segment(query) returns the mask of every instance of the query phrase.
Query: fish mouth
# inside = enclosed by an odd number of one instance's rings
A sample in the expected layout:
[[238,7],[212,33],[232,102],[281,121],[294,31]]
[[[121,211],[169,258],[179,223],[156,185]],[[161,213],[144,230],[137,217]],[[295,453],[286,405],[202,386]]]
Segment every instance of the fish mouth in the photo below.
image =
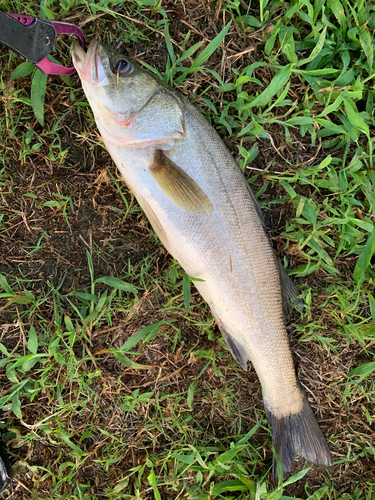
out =
[[74,67],[77,71],[82,81],[87,83],[102,85],[106,79],[106,75],[104,69],[99,52],[99,49],[102,45],[99,40],[93,40],[90,44],[86,53],[76,40],[73,42],[71,50]]

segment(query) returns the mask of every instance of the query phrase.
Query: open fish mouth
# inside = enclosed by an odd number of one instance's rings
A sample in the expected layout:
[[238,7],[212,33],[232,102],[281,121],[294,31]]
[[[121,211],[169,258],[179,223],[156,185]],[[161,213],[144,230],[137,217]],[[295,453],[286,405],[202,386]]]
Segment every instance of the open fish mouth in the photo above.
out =
[[71,51],[74,65],[82,81],[93,84],[102,84],[106,77],[104,69],[99,52],[99,48],[102,43],[98,40],[93,40],[88,47],[87,52],[80,46],[78,42],[74,41],[72,45]]

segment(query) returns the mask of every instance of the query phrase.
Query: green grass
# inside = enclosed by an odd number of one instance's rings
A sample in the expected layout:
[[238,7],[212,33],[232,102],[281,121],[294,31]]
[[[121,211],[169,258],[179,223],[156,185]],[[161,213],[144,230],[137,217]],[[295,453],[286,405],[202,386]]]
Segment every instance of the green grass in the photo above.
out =
[[[1,48],[0,168],[0,346],[1,354],[0,431],[14,465],[14,478],[7,494],[9,498],[94,499],[291,499],[370,500],[374,498],[374,324],[375,178],[373,160],[373,101],[375,7],[361,0],[263,1],[252,3],[224,0],[219,9],[215,1],[198,13],[190,2],[167,7],[161,1],[91,2],[41,2],[40,16],[78,23],[89,19],[83,28],[88,38],[99,35],[108,43],[120,44],[149,68],[190,97],[231,146],[263,209],[277,253],[289,268],[307,305],[301,314],[294,312],[291,341],[301,381],[305,384],[334,455],[335,465],[327,470],[306,468],[301,459],[289,479],[276,486],[270,479],[271,453],[270,433],[255,372],[243,373],[227,351],[208,308],[177,263],[167,257],[134,200],[119,177],[96,134],[93,117],[76,77],[47,77]],[[5,3],[1,10],[38,15],[35,4],[26,1]],[[69,65],[69,40],[62,39],[54,56]]]

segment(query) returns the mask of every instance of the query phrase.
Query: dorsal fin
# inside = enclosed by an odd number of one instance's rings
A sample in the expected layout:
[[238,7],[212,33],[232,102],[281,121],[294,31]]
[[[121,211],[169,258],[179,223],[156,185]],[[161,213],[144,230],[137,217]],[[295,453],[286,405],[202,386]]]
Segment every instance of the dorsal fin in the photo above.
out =
[[287,321],[291,311],[291,300],[294,304],[298,310],[303,311],[304,304],[302,300],[299,296],[299,292],[298,290],[286,272],[281,262],[277,259],[279,264],[281,284],[282,286],[283,302],[284,316]]

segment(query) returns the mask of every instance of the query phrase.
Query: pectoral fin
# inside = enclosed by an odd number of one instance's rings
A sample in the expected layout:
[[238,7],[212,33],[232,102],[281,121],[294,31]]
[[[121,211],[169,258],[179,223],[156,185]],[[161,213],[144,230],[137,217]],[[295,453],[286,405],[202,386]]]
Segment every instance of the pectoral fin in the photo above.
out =
[[154,160],[150,167],[151,174],[160,188],[177,206],[190,213],[197,214],[207,214],[212,212],[213,208],[212,204],[207,196],[193,179],[187,174],[170,159],[165,154],[162,150],[156,150]]

